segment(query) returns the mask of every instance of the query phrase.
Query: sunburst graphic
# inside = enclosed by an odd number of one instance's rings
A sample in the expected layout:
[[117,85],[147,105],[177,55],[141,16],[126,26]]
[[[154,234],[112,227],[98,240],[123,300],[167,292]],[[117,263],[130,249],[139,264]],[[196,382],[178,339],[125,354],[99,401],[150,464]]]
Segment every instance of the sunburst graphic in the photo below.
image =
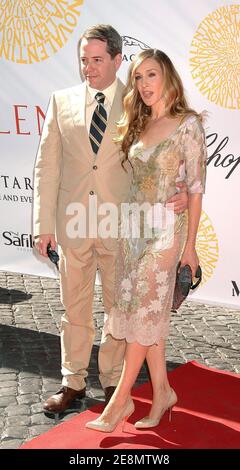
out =
[[214,228],[206,212],[202,211],[199,226],[197,237],[196,246],[197,253],[199,258],[199,263],[202,269],[203,278],[202,279],[202,283],[206,283],[213,274],[217,264],[219,255],[219,248],[217,236],[215,232]]
[[240,109],[240,29],[239,25],[240,17],[240,5],[236,4],[234,5],[226,5],[210,13],[200,24],[192,40],[190,52],[190,66],[193,79],[200,92],[210,101],[224,108],[233,109]]
[[65,45],[78,23],[80,12],[80,8],[85,0],[72,0],[68,1],[50,0],[52,1],[44,0],[40,1],[32,0],[7,0],[0,3],[0,57],[13,62],[23,64],[30,64],[43,61],[47,59]]

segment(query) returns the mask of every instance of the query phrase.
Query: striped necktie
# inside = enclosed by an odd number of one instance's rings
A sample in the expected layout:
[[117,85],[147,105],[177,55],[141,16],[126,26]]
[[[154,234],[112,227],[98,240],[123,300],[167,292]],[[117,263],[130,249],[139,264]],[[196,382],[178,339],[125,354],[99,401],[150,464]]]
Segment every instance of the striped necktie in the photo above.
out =
[[96,99],[98,103],[93,114],[91,123],[90,128],[90,132],[89,136],[92,148],[94,153],[97,154],[99,148],[106,128],[107,122],[107,114],[105,109],[103,105],[104,104],[105,96],[103,93],[98,92],[95,96],[95,100]]

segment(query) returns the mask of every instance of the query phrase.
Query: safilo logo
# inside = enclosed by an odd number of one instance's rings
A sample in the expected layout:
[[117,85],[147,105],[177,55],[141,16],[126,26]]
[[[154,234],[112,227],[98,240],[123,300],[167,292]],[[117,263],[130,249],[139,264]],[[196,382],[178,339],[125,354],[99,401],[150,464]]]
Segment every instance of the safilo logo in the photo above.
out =
[[237,281],[231,281],[232,283],[233,288],[232,291],[232,296],[236,297],[234,296],[237,296],[238,297],[240,293],[239,287],[238,286],[236,282]]
[[33,235],[24,233],[20,234],[19,232],[8,231],[4,231],[2,234],[4,241],[4,245],[9,246],[13,245],[18,247],[27,248],[33,248],[33,243],[32,236]]
[[122,36],[124,51],[122,60],[128,62],[128,61],[132,61],[136,53],[140,52],[140,50],[144,50],[149,49],[149,46],[147,45],[143,42],[137,39],[130,36]]

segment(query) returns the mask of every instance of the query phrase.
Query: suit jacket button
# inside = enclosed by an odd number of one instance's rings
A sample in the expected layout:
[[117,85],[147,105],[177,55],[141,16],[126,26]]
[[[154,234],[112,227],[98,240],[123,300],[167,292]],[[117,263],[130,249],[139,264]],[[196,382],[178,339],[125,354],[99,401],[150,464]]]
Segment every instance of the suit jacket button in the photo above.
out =
[[91,190],[89,193],[90,195],[94,195],[94,191]]
[[97,165],[94,165],[93,168],[95,170],[97,170],[98,166],[97,168]]

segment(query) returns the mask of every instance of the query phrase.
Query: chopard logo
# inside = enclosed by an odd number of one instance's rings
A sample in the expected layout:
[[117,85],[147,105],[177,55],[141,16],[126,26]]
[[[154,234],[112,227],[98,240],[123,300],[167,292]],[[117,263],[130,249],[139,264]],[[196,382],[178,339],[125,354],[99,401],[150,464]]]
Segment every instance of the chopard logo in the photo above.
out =
[[213,164],[215,168],[219,167],[224,170],[226,174],[225,179],[229,178],[237,168],[240,163],[240,156],[236,156],[227,149],[229,143],[229,139],[228,135],[223,138],[219,136],[217,132],[214,132],[206,135],[206,139],[208,150],[209,148],[208,155],[207,165]]

